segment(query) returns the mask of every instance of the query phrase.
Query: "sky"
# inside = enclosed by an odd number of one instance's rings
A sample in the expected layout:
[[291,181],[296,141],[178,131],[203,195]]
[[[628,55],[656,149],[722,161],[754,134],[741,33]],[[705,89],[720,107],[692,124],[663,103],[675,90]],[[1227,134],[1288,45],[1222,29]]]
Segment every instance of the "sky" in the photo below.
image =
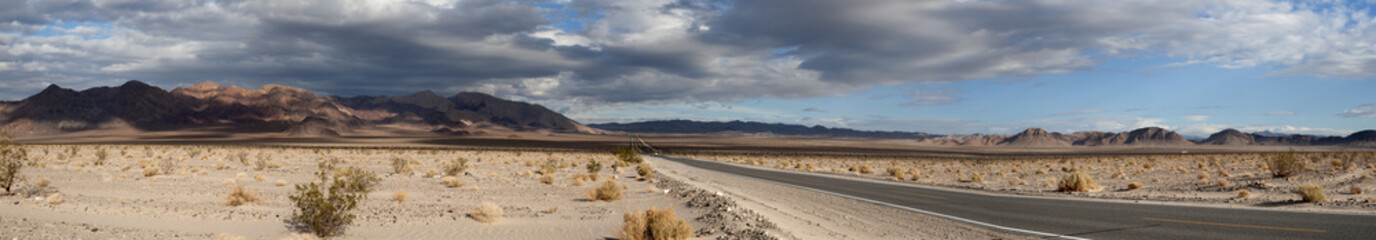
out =
[[544,105],[585,124],[680,119],[711,121],[745,120],[873,130],[914,131],[942,134],[1010,134],[1032,126],[1053,131],[1125,131],[1154,125],[1199,138],[1226,129],[1343,136],[1376,125],[1376,1],[1273,1],[1263,0],[1135,1],[1018,0],[1014,1],[944,0],[548,0],[0,0],[0,100],[21,100],[52,84],[75,89],[117,85],[133,79],[169,89],[209,81],[252,88],[266,84],[292,85],[324,95],[402,95],[424,90],[445,94],[473,91]]

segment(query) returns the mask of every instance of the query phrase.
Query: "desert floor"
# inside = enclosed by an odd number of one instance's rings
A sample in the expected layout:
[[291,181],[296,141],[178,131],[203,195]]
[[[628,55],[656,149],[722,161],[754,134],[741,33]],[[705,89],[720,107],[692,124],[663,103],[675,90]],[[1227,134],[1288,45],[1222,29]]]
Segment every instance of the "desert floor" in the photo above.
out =
[[[687,209],[677,199],[656,188],[651,181],[637,181],[635,169],[612,170],[613,156],[607,153],[512,151],[472,151],[204,146],[105,145],[29,145],[32,165],[23,169],[16,196],[0,196],[0,237],[7,239],[158,239],[177,238],[206,239],[222,236],[239,236],[251,239],[276,239],[292,235],[283,222],[296,209],[288,197],[294,192],[294,185],[313,181],[318,161],[335,161],[344,166],[359,166],[378,175],[382,179],[355,212],[358,217],[342,239],[603,239],[617,236],[623,223],[622,213],[636,210],[673,208],[692,223],[695,210]],[[625,185],[625,199],[611,202],[589,200],[587,193],[597,182],[574,179],[589,172],[583,165],[591,160],[601,162],[600,180],[615,180]],[[466,215],[481,202],[495,203],[505,211],[502,219],[494,223],[480,223]],[[445,163],[461,158],[468,159],[468,169],[457,176],[465,184],[451,188],[442,183],[440,175]],[[227,206],[228,197],[236,185],[256,194],[260,201],[239,206]],[[551,185],[541,182],[540,168],[548,164],[556,168]],[[409,165],[399,172],[391,166],[395,157]],[[404,200],[398,201],[396,195],[404,191]],[[107,156],[100,162],[101,151]]]
[[[1291,177],[1275,177],[1272,170],[1282,153],[1183,154],[1089,155],[1074,156],[966,159],[959,158],[791,155],[784,153],[750,154],[688,154],[689,157],[779,169],[840,175],[924,185],[1027,195],[1116,199],[1166,203],[1202,204],[1238,207],[1276,208],[1280,209],[1376,213],[1376,196],[1369,192],[1376,189],[1376,153],[1367,152],[1328,152],[1294,153],[1294,157],[1304,165]],[[1058,192],[1059,184],[1065,176],[1078,171],[1089,175],[1101,186],[1088,192]],[[1301,184],[1315,184],[1322,187],[1326,201],[1314,203],[1304,202],[1295,191]],[[1134,183],[1140,184],[1140,188],[1129,187]]]

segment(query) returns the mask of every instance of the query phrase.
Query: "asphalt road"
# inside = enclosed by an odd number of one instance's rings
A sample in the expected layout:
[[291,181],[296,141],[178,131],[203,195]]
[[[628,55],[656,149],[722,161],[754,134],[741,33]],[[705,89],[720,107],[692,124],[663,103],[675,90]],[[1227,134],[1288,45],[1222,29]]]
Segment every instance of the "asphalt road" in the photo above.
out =
[[1016,196],[974,193],[914,186],[905,186],[833,177],[749,168],[718,162],[663,156],[659,157],[705,169],[750,177],[822,191],[893,207],[943,216],[959,221],[1015,232],[1021,232],[1050,239],[1061,238],[1116,239],[1376,239],[1376,214],[1350,214],[1185,206]]

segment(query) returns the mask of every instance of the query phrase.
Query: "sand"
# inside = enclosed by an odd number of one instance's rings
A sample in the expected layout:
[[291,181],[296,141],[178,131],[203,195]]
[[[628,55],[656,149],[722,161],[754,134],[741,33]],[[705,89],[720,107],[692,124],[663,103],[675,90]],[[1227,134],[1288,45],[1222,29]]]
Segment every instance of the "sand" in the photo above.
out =
[[[0,197],[0,239],[104,239],[115,238],[154,239],[177,238],[207,239],[222,235],[242,236],[251,239],[278,239],[292,234],[283,222],[295,209],[288,197],[294,190],[293,185],[310,182],[321,159],[340,159],[343,165],[359,166],[378,175],[382,180],[355,212],[359,217],[341,239],[601,239],[615,237],[621,228],[623,212],[654,208],[678,210],[683,218],[697,216],[676,198],[657,190],[651,182],[634,180],[635,170],[616,173],[610,167],[614,160],[611,154],[578,152],[325,149],[226,146],[42,145],[29,147],[36,165],[24,168],[17,195]],[[593,158],[606,166],[600,172],[602,180],[613,179],[627,186],[624,200],[610,202],[590,201],[585,192],[597,185],[571,186],[574,176],[588,173],[582,164]],[[469,160],[470,169],[459,176],[467,184],[453,189],[443,185],[438,176],[427,176],[426,172],[460,156]],[[480,223],[465,215],[482,201],[496,203],[506,212],[498,223]],[[227,197],[235,185],[256,193],[262,201],[239,206],[226,206]],[[145,177],[140,161],[151,167],[166,159],[175,163],[170,173]],[[536,171],[549,160],[558,167],[554,184],[542,184]],[[409,161],[412,170],[395,174],[390,162],[394,156]],[[102,165],[93,164],[101,148],[109,155]],[[396,190],[407,190],[406,201],[393,201]],[[50,204],[45,197],[61,193],[61,203]],[[241,151],[251,158],[246,164],[235,159]],[[36,186],[43,180],[49,181],[46,187]],[[260,158],[265,168],[256,168]],[[276,185],[279,180],[287,182],[285,186]]]

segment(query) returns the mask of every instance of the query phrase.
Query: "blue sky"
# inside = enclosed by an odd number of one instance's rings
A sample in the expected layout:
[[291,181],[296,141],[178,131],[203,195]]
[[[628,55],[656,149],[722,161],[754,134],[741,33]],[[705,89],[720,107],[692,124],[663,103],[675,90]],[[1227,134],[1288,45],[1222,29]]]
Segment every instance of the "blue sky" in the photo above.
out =
[[252,88],[266,84],[297,86],[328,95],[400,95],[428,89],[444,94],[471,90],[544,105],[585,123],[680,119],[716,121],[743,120],[879,130],[917,131],[944,134],[1014,133],[1033,126],[1056,131],[1123,131],[1155,125],[1195,137],[1226,129],[1341,136],[1376,125],[1376,18],[1368,1],[1007,1],[647,0],[629,1],[575,0],[533,1],[482,0],[210,1],[180,0],[126,1],[76,1],[68,3],[49,1],[11,1],[0,4],[0,59],[0,100],[20,100],[51,84],[80,89],[119,84],[132,78],[169,88],[210,81]]

